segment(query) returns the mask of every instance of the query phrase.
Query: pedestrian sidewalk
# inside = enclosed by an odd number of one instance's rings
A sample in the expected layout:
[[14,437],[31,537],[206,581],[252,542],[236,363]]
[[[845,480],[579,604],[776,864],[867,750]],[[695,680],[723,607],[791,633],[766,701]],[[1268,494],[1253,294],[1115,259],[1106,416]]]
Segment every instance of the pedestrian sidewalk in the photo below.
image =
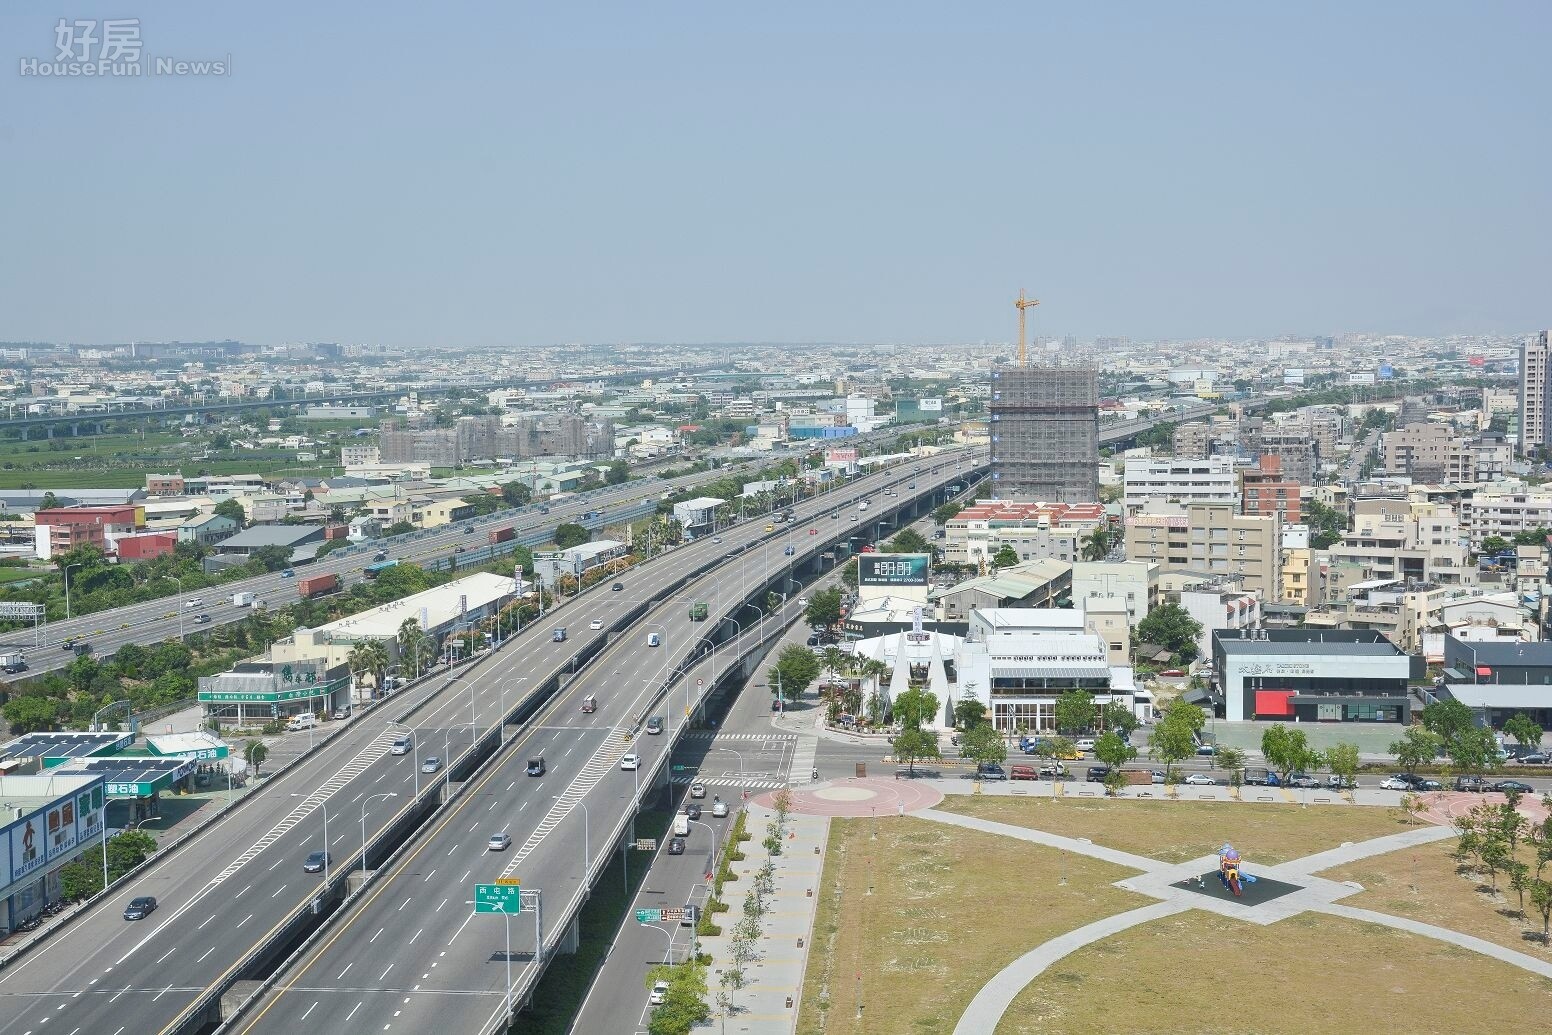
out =
[[[755,960],[744,967],[745,987],[732,993],[732,1011],[726,1019],[734,1023],[738,1032],[750,1035],[790,1035],[795,1029],[828,840],[829,817],[788,814],[787,837],[774,860],[774,891],[768,898]],[[730,866],[739,879],[723,884],[723,900],[729,908],[714,917],[723,934],[702,939],[701,948],[712,960],[708,975],[709,998],[715,1018],[722,1018],[717,1002],[721,976],[731,965],[732,928],[743,918],[743,902],[769,855],[763,843],[768,825],[775,817],[775,811],[750,803],[746,828],[752,838],[740,846],[746,857]]]

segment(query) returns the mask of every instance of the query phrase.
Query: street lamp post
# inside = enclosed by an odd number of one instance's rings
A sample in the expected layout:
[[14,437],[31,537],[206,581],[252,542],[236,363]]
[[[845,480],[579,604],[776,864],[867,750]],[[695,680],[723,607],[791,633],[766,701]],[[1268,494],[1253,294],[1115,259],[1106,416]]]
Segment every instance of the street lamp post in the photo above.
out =
[[83,566],[85,562],[79,562],[72,564],[66,564],[64,572],[64,580],[66,611],[66,618],[68,621],[71,617],[70,592],[70,585],[69,574],[71,569]]
[[361,868],[364,879],[367,869],[366,860],[367,844],[365,826],[365,818],[366,806],[376,798],[398,798],[397,792],[384,792],[369,796],[362,802],[361,809]]
[[698,825],[707,829],[711,844],[711,864],[708,872],[715,874],[717,871],[718,851],[718,842],[716,833],[710,825],[702,821],[694,820],[688,820],[689,824],[693,826]]
[[471,748],[478,732],[474,723],[462,723],[444,729],[444,752],[443,761],[444,783],[444,795],[443,802],[445,803],[450,793],[450,773],[451,767],[450,744],[450,736],[453,729],[468,727],[471,732]]
[[415,736],[412,728],[405,724],[397,721],[389,720],[388,726],[397,726],[405,730],[410,740],[412,752],[412,764],[414,777],[416,798],[418,799],[420,794],[418,751],[418,740]]
[[[582,809],[583,816],[584,830],[583,868],[581,878],[585,893],[590,869],[590,816],[585,802],[579,801],[575,804]],[[552,797],[557,800],[561,797],[557,795]]]

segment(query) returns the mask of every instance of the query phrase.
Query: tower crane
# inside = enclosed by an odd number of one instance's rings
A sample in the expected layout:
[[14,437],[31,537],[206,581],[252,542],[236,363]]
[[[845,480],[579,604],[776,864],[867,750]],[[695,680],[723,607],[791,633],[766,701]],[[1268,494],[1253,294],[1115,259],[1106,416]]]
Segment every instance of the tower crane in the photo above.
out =
[[1026,365],[1027,359],[1026,354],[1025,311],[1040,304],[1039,299],[1027,299],[1022,288],[1015,303],[1018,309],[1019,321],[1019,331],[1017,361],[1017,366],[1022,367]]

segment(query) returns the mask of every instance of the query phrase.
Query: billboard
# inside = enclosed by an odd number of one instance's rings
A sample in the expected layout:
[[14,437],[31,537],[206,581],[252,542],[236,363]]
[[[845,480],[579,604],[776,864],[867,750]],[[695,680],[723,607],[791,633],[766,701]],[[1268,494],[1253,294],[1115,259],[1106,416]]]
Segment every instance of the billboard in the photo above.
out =
[[922,411],[942,411],[942,398],[924,398],[917,401],[918,408]]
[[827,449],[825,453],[825,463],[832,465],[851,464],[857,461],[857,449],[853,447],[833,447]]
[[859,556],[858,587],[926,587],[928,583],[929,554],[891,554],[873,553]]

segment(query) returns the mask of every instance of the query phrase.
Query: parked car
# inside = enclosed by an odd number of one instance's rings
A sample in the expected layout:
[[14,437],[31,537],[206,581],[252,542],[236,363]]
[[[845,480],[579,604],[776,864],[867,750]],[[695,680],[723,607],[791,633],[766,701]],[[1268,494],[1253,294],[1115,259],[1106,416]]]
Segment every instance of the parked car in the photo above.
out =
[[304,872],[311,873],[323,872],[332,865],[332,854],[325,851],[313,851],[305,858],[303,867]]
[[1096,783],[1103,783],[1110,773],[1110,767],[1106,765],[1093,766],[1088,768],[1086,774],[1086,778],[1087,782]]
[[1418,791],[1437,791],[1442,789],[1442,784],[1437,780],[1416,776],[1412,776],[1409,781],[1412,788]]
[[1007,780],[1007,774],[1003,767],[994,763],[980,763],[977,768],[976,778],[984,780]]
[[429,756],[421,763],[421,773],[432,774],[438,772],[442,766],[441,759],[437,756]]
[[1491,789],[1490,784],[1485,779],[1475,776],[1460,776],[1454,782],[1455,791],[1478,792],[1485,792]]
[[680,837],[672,837],[668,843],[667,852],[670,855],[684,855],[686,843],[684,839]]
[[638,769],[639,760],[637,754],[627,754],[621,757],[619,765],[621,770],[633,771]]
[[349,707],[344,707],[333,710],[332,718],[336,720],[343,720],[349,718],[351,713]]
[[1408,791],[1412,789],[1412,785],[1407,781],[1398,776],[1392,776],[1383,780],[1379,785],[1381,789],[1401,791]]
[[1151,782],[1156,785],[1165,783],[1166,779],[1166,773],[1162,770],[1155,769],[1151,771]]
[[1493,791],[1501,793],[1515,792],[1521,794],[1534,794],[1534,789],[1529,785],[1517,780],[1502,780],[1490,785]]
[[1213,786],[1216,782],[1214,778],[1205,773],[1195,772],[1191,772],[1186,775],[1184,783],[1188,785],[1205,786]]
[[1216,756],[1218,749],[1215,744],[1206,743],[1198,745],[1195,754],[1202,757]]
[[1161,672],[1160,675],[1166,677],[1183,677],[1185,674],[1184,670],[1178,669],[1169,669]]
[[666,1001],[667,996],[669,989],[669,983],[663,980],[655,981],[649,997],[649,1005],[654,1006],[663,1005]]
[[1089,752],[1094,750],[1096,741],[1092,738],[1082,738],[1075,741],[1074,745],[1078,751]]
[[157,907],[157,899],[152,896],[137,896],[131,900],[125,908],[123,914],[123,919],[127,921],[138,921],[150,915]]
[[1526,765],[1544,765],[1548,764],[1548,755],[1541,752],[1532,752],[1510,760]]
[[503,851],[510,847],[511,841],[510,834],[503,832],[490,835],[487,844],[488,851]]
[[1060,764],[1054,763],[1047,763],[1039,767],[1038,773],[1042,779],[1061,780],[1073,780],[1073,774]]
[[699,782],[694,782],[690,787],[690,797],[693,799],[704,799],[706,796],[706,788],[704,784]]
[[1357,781],[1352,779],[1333,774],[1326,780],[1326,788],[1334,790],[1355,790],[1358,786]]
[[1321,785],[1318,780],[1304,772],[1296,772],[1290,775],[1288,785],[1293,788],[1310,789],[1317,788]]

